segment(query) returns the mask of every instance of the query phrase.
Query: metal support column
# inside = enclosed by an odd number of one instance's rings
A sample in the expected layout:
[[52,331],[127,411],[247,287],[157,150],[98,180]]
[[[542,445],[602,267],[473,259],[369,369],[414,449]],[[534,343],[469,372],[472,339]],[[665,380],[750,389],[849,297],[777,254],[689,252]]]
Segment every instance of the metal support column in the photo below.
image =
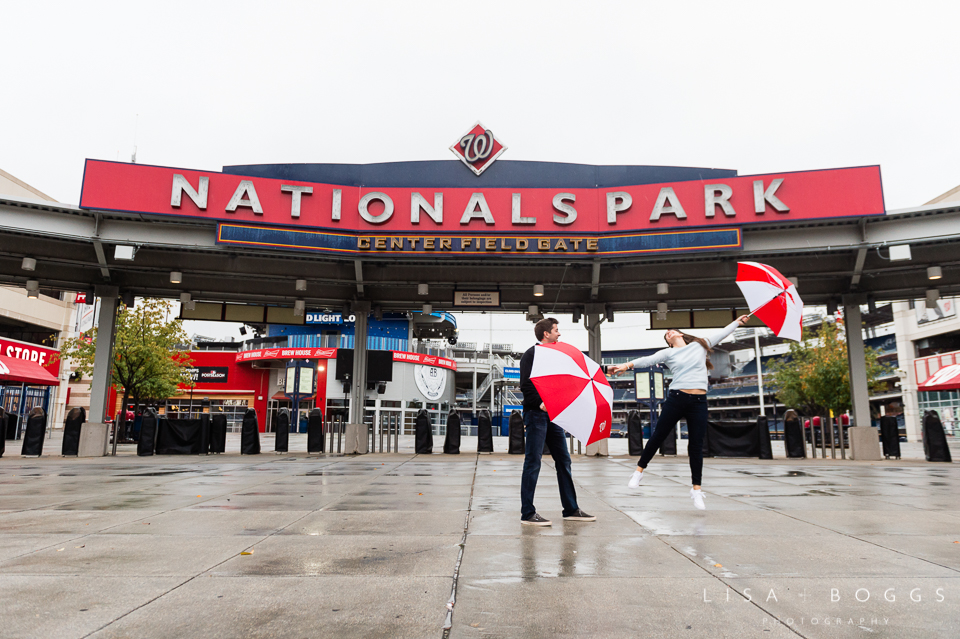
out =
[[[603,304],[587,304],[584,321],[585,327],[588,332],[588,351],[589,357],[599,364],[602,360],[601,333],[601,324],[605,321]],[[603,439],[586,447],[587,456],[596,455],[608,456],[608,439]],[[612,423],[607,427],[612,429]]]
[[843,300],[844,310],[844,322],[848,352],[849,375],[854,426],[871,426],[868,385],[866,372],[864,343],[862,336],[862,324],[860,308],[861,296],[844,296]]
[[[97,337],[91,388],[91,403],[90,422],[103,425],[106,421],[111,383],[111,369],[116,330],[116,316],[118,305],[119,288],[109,286],[101,286],[96,288],[96,296],[100,298],[99,312],[97,318]],[[102,440],[102,455],[107,455],[109,438],[109,429],[103,427]]]
[[351,399],[344,451],[346,454],[367,452],[367,443],[370,439],[364,419],[364,406],[366,395],[367,371],[367,351],[368,317],[371,306],[370,302],[362,301],[353,303],[353,310],[355,318],[354,355],[352,377]]

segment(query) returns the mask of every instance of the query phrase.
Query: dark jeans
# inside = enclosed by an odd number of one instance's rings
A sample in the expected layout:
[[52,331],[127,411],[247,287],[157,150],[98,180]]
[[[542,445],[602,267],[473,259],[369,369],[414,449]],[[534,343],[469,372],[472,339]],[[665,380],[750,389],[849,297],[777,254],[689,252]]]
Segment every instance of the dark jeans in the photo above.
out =
[[701,485],[703,460],[703,444],[708,422],[707,397],[702,395],[684,393],[678,390],[670,390],[667,399],[663,404],[653,433],[644,448],[638,465],[641,469],[646,467],[671,431],[681,419],[686,419],[688,430],[688,453],[693,485]]
[[541,461],[545,440],[548,445],[556,467],[560,496],[563,509],[563,516],[568,516],[578,510],[576,494],[571,472],[571,463],[564,431],[557,425],[549,421],[548,415],[544,410],[523,410],[526,437],[525,442],[525,455],[521,483],[521,519],[530,519],[536,512],[533,501],[541,466]]

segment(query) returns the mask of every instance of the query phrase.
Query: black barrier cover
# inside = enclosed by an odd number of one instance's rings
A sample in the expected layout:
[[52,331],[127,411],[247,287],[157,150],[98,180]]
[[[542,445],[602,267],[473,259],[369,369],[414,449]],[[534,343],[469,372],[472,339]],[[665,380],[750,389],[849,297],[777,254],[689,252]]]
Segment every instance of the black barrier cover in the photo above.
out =
[[478,452],[493,452],[493,445],[492,422],[489,410],[481,410],[478,417]]
[[7,426],[8,418],[6,411],[0,406],[0,457],[2,457],[5,451],[6,430]]
[[215,413],[211,415],[210,426],[210,440],[209,453],[224,453],[227,430],[227,423],[226,416],[222,413]]
[[787,458],[802,458],[805,456],[804,451],[805,447],[803,429],[800,419],[789,419],[784,422],[784,437],[786,453]]
[[759,448],[759,459],[773,459],[772,448],[767,417],[761,415],[758,417],[757,426],[757,432]]
[[451,410],[448,415],[446,429],[446,433],[443,450],[444,454],[460,454],[461,432],[461,423],[459,415],[457,411]]
[[276,425],[275,440],[275,452],[288,452],[288,446],[290,427],[290,409],[286,408],[282,408],[278,413]]
[[946,440],[946,436],[940,419],[937,411],[928,411],[925,415],[923,420],[922,431],[924,449],[926,460],[930,462],[952,462],[952,457]]
[[261,452],[260,448],[259,431],[256,411],[252,408],[248,408],[244,415],[241,430],[241,454],[258,454]]
[[[210,448],[210,413],[201,413],[200,420],[200,430],[199,434],[200,440],[200,448],[199,453],[204,455],[209,454]],[[209,407],[209,401],[205,402]]]
[[708,430],[709,453],[711,457],[760,457],[760,446],[756,423],[741,424],[737,423],[708,421]]
[[886,415],[880,418],[880,427],[883,453],[885,457],[895,457],[899,460],[901,456],[899,436],[899,429],[896,417]]
[[670,432],[659,449],[659,453],[662,455],[677,455],[677,436],[676,425]]
[[17,433],[19,422],[19,416],[13,413],[7,412],[6,439],[13,440],[17,439]]
[[307,435],[307,445],[308,453],[320,453],[324,452],[323,419],[323,414],[321,408],[314,408],[309,413]]
[[81,426],[86,420],[85,408],[80,407],[71,409],[65,420],[61,454],[64,456],[77,456],[78,454]]
[[156,441],[156,455],[198,455],[201,451],[201,437],[202,419],[169,419],[165,417],[158,419]]
[[641,416],[639,411],[635,409],[629,412],[627,418],[628,448],[629,455],[634,456],[641,456],[643,449],[643,429]]
[[41,456],[45,437],[46,423],[46,416],[42,408],[37,407],[32,410],[27,420],[27,424],[24,435],[21,455],[28,456]]
[[428,413],[425,409],[420,409],[416,417],[415,424],[415,452],[418,454],[432,454],[433,450],[433,435]]
[[522,414],[519,410],[513,410],[509,418],[509,441],[508,454],[525,454],[525,449],[524,426]]
[[154,455],[159,418],[154,408],[147,408],[143,413],[142,417],[140,437],[138,441],[137,452],[137,456],[150,456]]

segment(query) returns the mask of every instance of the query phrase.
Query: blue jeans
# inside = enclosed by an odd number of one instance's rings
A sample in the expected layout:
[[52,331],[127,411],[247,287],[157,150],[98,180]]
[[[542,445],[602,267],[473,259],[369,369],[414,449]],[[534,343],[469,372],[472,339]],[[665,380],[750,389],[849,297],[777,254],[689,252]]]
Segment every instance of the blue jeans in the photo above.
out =
[[688,453],[693,485],[701,485],[703,460],[703,444],[708,424],[707,395],[690,394],[677,390],[670,390],[667,399],[663,404],[655,429],[643,450],[638,466],[645,469],[671,431],[682,418],[686,419],[688,431]]
[[525,430],[525,455],[521,483],[521,519],[527,520],[537,512],[533,501],[541,466],[544,444],[547,443],[556,468],[561,501],[563,508],[563,516],[568,516],[578,510],[576,494],[571,472],[571,462],[567,447],[567,441],[562,429],[550,421],[547,412],[537,409],[523,411]]

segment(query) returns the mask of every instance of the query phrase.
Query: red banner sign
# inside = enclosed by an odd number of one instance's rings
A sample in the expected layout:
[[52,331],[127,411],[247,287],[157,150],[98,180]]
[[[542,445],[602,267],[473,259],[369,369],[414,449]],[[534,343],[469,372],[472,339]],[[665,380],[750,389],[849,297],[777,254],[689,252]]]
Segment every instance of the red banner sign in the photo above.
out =
[[539,233],[598,234],[699,227],[734,226],[881,214],[885,213],[879,166],[734,177],[716,180],[586,189],[504,188],[382,188],[299,182],[154,166],[87,160],[80,204],[83,208],[199,218],[242,223],[330,229],[354,233]]
[[424,354],[393,351],[393,360],[396,361],[439,367],[457,371],[457,364],[455,360]]
[[56,377],[59,377],[61,361],[58,357],[54,363],[54,355],[59,354],[58,350],[37,345],[4,338],[0,338],[0,355],[33,362],[38,364]]

